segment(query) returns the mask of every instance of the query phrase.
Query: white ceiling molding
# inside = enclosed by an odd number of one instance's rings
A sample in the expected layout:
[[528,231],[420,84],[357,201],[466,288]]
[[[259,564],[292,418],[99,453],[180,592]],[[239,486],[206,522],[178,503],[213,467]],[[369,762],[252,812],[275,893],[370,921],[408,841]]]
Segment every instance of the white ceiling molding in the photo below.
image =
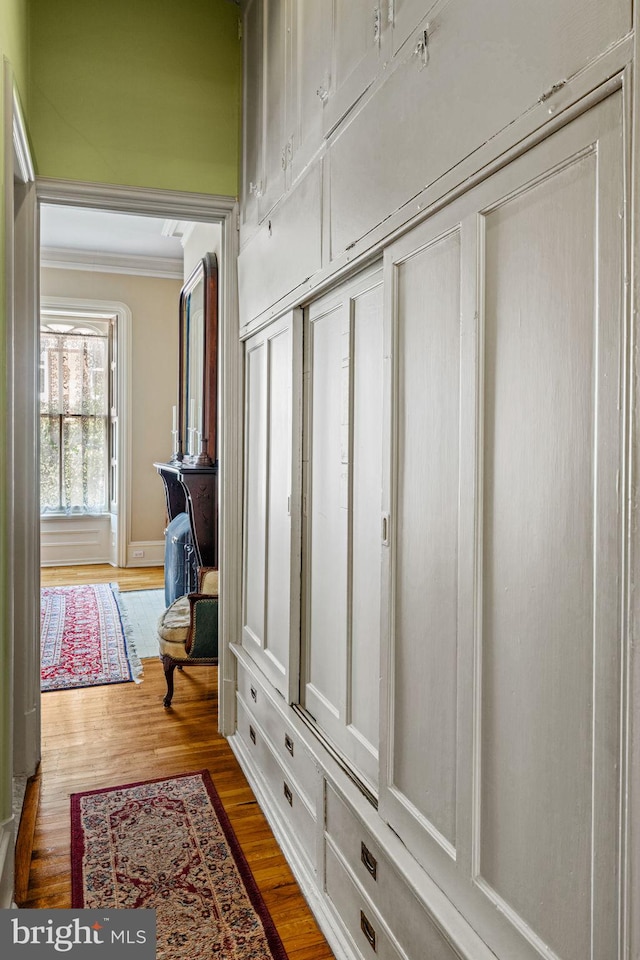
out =
[[16,172],[23,183],[32,182],[36,179],[30,153],[24,120],[19,98],[17,91],[14,86],[12,95],[13,103],[13,127],[12,134]]
[[180,259],[98,252],[91,252],[70,248],[42,248],[40,259],[41,267],[124,274],[183,280],[183,263]]
[[195,223],[188,221],[166,220],[161,231],[162,236],[171,237],[175,237],[179,239],[184,248],[195,227]]

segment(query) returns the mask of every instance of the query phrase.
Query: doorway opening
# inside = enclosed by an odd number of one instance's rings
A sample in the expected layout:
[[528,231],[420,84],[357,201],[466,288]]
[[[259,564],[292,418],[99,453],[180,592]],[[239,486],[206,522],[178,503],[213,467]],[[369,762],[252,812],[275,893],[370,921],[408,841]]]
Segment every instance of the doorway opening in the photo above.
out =
[[[95,307],[96,291],[115,264],[108,256],[99,269],[95,250],[86,249],[83,256],[67,253],[65,267],[53,266],[47,246],[39,247],[39,220],[48,208],[102,212],[149,220],[155,217],[175,232],[190,223],[193,235],[215,226],[219,239],[218,260],[222,264],[220,288],[222,371],[219,392],[233,425],[240,415],[241,351],[238,337],[225,332],[237,330],[237,301],[235,269],[237,255],[236,206],[235,198],[41,179],[31,185],[30,204],[22,203],[15,216],[21,227],[7,249],[12,258],[18,244],[25,295],[14,324],[18,356],[23,357],[30,376],[13,380],[8,412],[9,432],[12,438],[12,472],[10,488],[21,492],[12,515],[12,556],[15,561],[24,544],[32,545],[7,578],[9,602],[16,612],[14,634],[19,630],[20,643],[12,641],[14,682],[11,691],[14,738],[13,772],[26,776],[33,775],[40,757],[40,626],[39,393],[38,372],[39,364],[40,292],[46,309],[58,309],[62,291],[55,286],[73,262],[73,274],[87,287],[75,297]],[[170,306],[176,330],[175,353],[163,362],[171,366],[171,378],[157,365],[153,349],[161,338],[148,330],[146,337],[136,325],[136,310],[131,310],[130,384],[135,398],[136,356],[138,369],[155,370],[157,382],[163,385],[164,426],[161,431],[159,457],[164,460],[171,449],[171,417],[176,393],[170,381],[177,382],[178,352],[177,347],[178,295]],[[230,491],[221,497],[220,527],[223,535],[227,516],[237,525],[241,450],[234,430],[220,426],[220,489]],[[125,531],[118,544],[122,566],[146,565],[153,556],[134,557],[138,550],[154,550],[154,537],[147,543],[130,523],[139,503],[131,493],[127,510],[117,512]],[[156,403],[143,391],[140,400],[146,419],[133,424],[121,451],[121,461],[144,445],[145,425],[160,420]],[[238,620],[234,558],[227,563],[230,573],[220,591],[228,590],[230,598],[220,620]],[[161,532],[164,516],[162,485],[151,463],[159,456],[154,452],[144,464],[143,490],[158,491],[162,506],[159,525]],[[232,696],[224,696],[228,685],[221,684],[219,695],[220,728],[229,731],[233,712]],[[185,256],[181,272],[172,280],[177,294],[188,266]],[[119,352],[121,382],[128,382],[122,370],[126,351]],[[40,276],[47,272],[51,284],[45,292]],[[226,550],[232,555],[236,538],[228,537]],[[125,488],[129,485],[132,469],[123,472]],[[220,676],[225,674],[225,656],[221,653]],[[142,268],[138,260],[134,265],[137,272]],[[135,281],[134,274],[121,273]]]
[[[82,206],[42,203],[40,209],[40,426],[41,566],[109,563],[117,567],[161,565],[164,554],[164,497],[161,484],[153,479],[152,462],[168,459],[171,448],[172,408],[177,400],[179,291],[194,263],[210,252],[222,253],[222,222],[198,222]],[[102,341],[97,327],[108,324],[108,338]],[[97,404],[103,406],[96,421]]]

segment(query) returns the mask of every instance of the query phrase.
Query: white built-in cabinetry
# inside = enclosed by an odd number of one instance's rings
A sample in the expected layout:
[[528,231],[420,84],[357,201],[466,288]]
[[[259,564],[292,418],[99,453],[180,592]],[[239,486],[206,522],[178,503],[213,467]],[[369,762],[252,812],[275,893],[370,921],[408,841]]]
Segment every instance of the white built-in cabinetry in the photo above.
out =
[[[260,144],[245,131],[245,165],[254,164],[262,188],[244,195],[239,271],[245,360],[243,632],[232,645],[238,667],[237,730],[230,740],[338,957],[404,960],[631,960],[628,896],[630,814],[629,581],[632,361],[626,176],[629,8],[620,0],[604,8],[587,0],[563,0],[536,10],[524,3],[345,3],[302,3],[252,0],[244,6],[245,50],[266,57],[259,71],[245,59],[245,125],[258,123],[251,92],[259,89],[261,108],[284,119],[263,124]],[[270,165],[268,137],[284,139],[280,175]],[[299,44],[316,30],[319,42],[306,63]],[[469,173],[464,185],[452,171],[457,162]]]
[[305,446],[303,478],[304,500],[302,577],[304,618],[301,635],[300,703],[374,789],[378,782],[378,703],[380,632],[380,584],[383,547],[381,537],[383,425],[383,346],[382,269],[368,271],[312,304],[307,311],[304,330],[305,356]]

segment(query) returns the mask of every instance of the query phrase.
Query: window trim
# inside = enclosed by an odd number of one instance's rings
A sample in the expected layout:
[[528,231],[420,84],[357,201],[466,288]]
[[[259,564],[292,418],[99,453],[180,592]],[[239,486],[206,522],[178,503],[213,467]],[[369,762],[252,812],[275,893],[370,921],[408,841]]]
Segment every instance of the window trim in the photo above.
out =
[[[131,518],[130,514],[131,492],[131,432],[130,428],[131,384],[132,312],[125,302],[81,298],[42,296],[40,304],[40,317],[42,322],[53,322],[57,319],[63,320],[108,321],[116,320],[118,344],[118,365],[119,371],[116,402],[117,418],[117,501],[110,501],[108,513],[115,515],[116,543],[112,550],[111,562],[122,567],[127,566],[127,546],[130,540]],[[64,520],[67,516],[57,515],[57,519]]]

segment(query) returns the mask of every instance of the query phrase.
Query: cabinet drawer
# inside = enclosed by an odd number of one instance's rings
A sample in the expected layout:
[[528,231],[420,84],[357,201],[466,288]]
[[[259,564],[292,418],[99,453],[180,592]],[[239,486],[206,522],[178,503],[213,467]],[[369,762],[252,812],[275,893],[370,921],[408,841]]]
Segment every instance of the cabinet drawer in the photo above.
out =
[[250,754],[260,775],[265,782],[274,799],[281,819],[285,821],[288,830],[299,848],[305,855],[311,868],[316,871],[316,844],[317,828],[315,814],[306,801],[294,779],[281,765],[272,750],[262,728],[238,697],[237,702],[237,725],[238,731]]
[[250,707],[253,714],[260,723],[263,723],[263,716],[267,705],[268,699],[262,688],[246,669],[242,663],[238,661],[237,666],[237,688],[240,695],[245,704]]
[[[363,896],[339,860],[331,844],[327,844],[325,867],[325,889],[329,898],[364,960],[373,960],[378,957],[382,960],[400,960],[401,956],[393,946],[377,912],[367,897]],[[414,956],[410,960],[428,956],[428,952],[422,951]]]
[[288,723],[272,702],[262,686],[239,664],[238,669],[238,690],[247,708],[262,727],[272,749],[285,769],[295,780],[298,788],[304,795],[310,806],[315,806],[321,775],[319,768],[293,728]]
[[411,890],[381,851],[371,833],[366,829],[335,790],[327,783],[326,788],[325,824],[327,856],[332,845],[337,849],[373,903],[384,917],[393,918],[393,927],[397,932],[398,940],[410,958],[426,956],[431,960],[452,960],[456,956],[431,921],[423,907]]

